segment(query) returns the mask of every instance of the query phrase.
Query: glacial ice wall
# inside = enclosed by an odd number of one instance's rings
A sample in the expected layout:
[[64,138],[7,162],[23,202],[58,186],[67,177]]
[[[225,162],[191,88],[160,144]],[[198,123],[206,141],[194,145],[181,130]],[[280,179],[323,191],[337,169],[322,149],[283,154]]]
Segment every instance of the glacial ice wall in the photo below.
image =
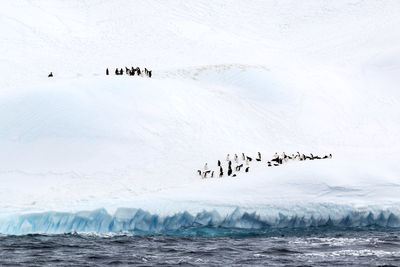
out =
[[215,210],[211,211],[203,211],[196,214],[192,214],[186,211],[167,216],[162,216],[139,209],[121,208],[116,211],[114,215],[110,215],[104,208],[92,211],[85,211],[74,213],[50,212],[20,215],[0,220],[0,234],[23,234],[36,233],[59,234],[73,232],[116,233],[128,231],[153,234],[184,230],[190,228],[197,228],[206,227],[232,229],[242,229],[263,230],[277,228],[299,228],[331,226],[336,227],[365,227],[370,226],[393,227],[400,227],[400,213],[397,209],[374,210],[370,209],[358,210],[352,210],[347,207],[341,207],[342,212],[335,214],[329,214],[323,215],[316,212],[310,216],[293,214],[290,215],[278,212],[276,216],[268,215],[261,215],[255,212],[242,211],[238,208],[226,215],[222,215]]

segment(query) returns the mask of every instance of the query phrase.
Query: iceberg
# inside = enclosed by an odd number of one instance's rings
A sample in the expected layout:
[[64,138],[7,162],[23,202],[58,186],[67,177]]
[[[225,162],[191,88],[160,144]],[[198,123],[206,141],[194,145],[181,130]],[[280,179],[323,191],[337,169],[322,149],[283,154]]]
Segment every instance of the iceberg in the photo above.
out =
[[[83,232],[105,233],[126,231],[154,233],[209,227],[217,229],[272,229],[328,226],[351,227],[366,226],[399,227],[400,166],[398,162],[400,127],[400,79],[400,36],[398,32],[400,5],[394,2],[312,1],[294,7],[286,2],[261,1],[250,5],[244,1],[226,5],[217,5],[211,0],[202,0],[186,5],[181,2],[145,1],[139,5],[129,1],[121,5],[106,1],[89,1],[83,5],[68,1],[21,1],[2,1],[0,15],[0,53],[0,224],[0,233],[9,234]],[[266,165],[275,152],[291,155],[297,152],[322,156],[332,153],[333,159],[308,161],[290,161],[278,167]],[[262,153],[262,161],[250,163],[248,172],[235,171],[236,177],[227,176],[227,154],[245,154],[254,158]],[[153,77],[105,75],[105,69],[132,67],[152,69]],[[218,160],[222,161],[225,176],[202,179],[197,173],[205,166],[219,174]],[[51,79],[46,76],[51,71],[55,75]],[[135,30],[131,25],[144,25]]]

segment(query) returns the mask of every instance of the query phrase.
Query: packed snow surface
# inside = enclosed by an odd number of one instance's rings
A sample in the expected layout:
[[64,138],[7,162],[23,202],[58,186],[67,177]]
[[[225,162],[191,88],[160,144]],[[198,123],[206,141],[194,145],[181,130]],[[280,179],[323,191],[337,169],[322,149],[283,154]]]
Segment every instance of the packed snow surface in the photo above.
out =
[[[224,1],[10,1],[0,2],[0,233],[91,231],[103,232],[129,230],[159,231],[187,227],[204,226],[249,228],[318,226],[323,225],[356,226],[363,225],[400,226],[400,167],[398,160],[400,149],[400,30],[400,4],[395,1],[255,1],[251,3]],[[240,172],[234,177],[201,179],[197,172],[206,162],[218,177],[217,159],[227,168],[226,155],[245,154],[255,158],[259,150],[263,162],[250,162],[249,173]],[[298,152],[323,156],[332,152],[333,159],[306,161],[291,161],[279,167],[268,167],[266,163],[276,152],[290,154]],[[153,78],[105,75],[106,67],[113,74],[115,68],[137,66],[153,70]],[[54,78],[46,78],[51,70]]]

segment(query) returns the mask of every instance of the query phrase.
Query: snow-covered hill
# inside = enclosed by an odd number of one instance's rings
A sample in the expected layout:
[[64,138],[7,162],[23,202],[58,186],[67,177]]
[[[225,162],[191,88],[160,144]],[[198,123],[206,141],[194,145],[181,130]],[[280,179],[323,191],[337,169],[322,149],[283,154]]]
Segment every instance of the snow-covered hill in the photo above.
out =
[[[400,214],[398,153],[400,149],[400,95],[398,88],[400,73],[400,33],[395,30],[400,23],[398,3],[375,1],[312,1],[300,4],[295,1],[232,3],[228,1],[94,1],[5,1],[0,4],[0,148],[0,233],[44,232],[129,230],[132,224],[119,228],[105,226],[112,219],[106,212],[72,214],[84,210],[106,209],[111,215],[119,208],[142,209],[149,212],[140,223],[145,225],[150,215],[169,216],[186,211],[193,215],[177,216],[173,227],[198,225],[199,221],[206,224],[213,217],[214,226],[251,227],[249,220],[260,226],[299,226],[331,224],[356,225],[375,223],[397,227]],[[245,153],[255,157],[259,150],[264,156],[263,163],[251,163],[249,173],[241,173],[235,178],[227,177],[201,180],[196,171],[207,162],[214,171],[218,159],[224,160],[227,153]],[[333,160],[298,162],[290,162],[284,166],[268,168],[265,162],[274,152],[334,154]],[[105,75],[105,67],[145,66],[153,70],[153,78]],[[76,216],[98,218],[91,228],[76,227]],[[139,213],[119,209],[115,216],[131,218]],[[249,217],[238,215],[238,210],[257,214]],[[359,213],[355,224],[344,219]],[[61,218],[65,224],[57,230],[56,218]],[[51,70],[56,75],[52,80],[46,77]],[[303,218],[303,222],[293,223],[292,218]],[[29,213],[48,212],[37,216]]]

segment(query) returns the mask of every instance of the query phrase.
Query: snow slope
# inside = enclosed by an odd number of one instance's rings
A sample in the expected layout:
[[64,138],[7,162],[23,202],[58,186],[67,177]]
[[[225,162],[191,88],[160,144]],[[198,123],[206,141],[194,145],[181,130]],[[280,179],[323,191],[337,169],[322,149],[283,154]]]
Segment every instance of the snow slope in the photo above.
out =
[[[397,89],[400,75],[400,36],[398,32],[400,4],[393,1],[342,1],[338,2],[312,1],[300,4],[294,1],[239,3],[207,1],[92,1],[2,1],[0,12],[0,213],[0,233],[9,233],[82,231],[159,230],[201,225],[247,228],[323,225],[366,225],[399,226],[400,167],[397,162],[400,128],[400,94]],[[217,160],[241,152],[255,156],[258,150],[268,159],[276,152],[334,154],[332,161],[292,162],[278,168],[268,168],[265,163],[252,163],[248,174],[240,173],[237,178],[200,179],[196,172],[206,162],[215,170]],[[153,68],[153,78],[104,76],[105,68],[133,66]],[[115,227],[109,222],[123,215],[124,226]],[[54,71],[54,79],[46,78],[49,71]]]

